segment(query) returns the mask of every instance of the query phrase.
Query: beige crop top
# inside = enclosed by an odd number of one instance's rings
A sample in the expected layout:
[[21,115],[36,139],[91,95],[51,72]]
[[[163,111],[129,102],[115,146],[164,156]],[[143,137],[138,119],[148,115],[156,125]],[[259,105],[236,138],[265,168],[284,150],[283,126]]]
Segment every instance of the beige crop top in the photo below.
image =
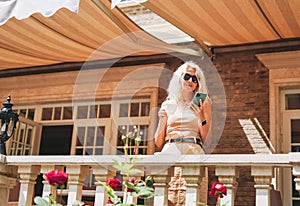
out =
[[182,137],[184,138],[189,137],[200,137],[200,135],[198,123],[198,118],[188,105],[181,104],[177,104],[175,101],[171,100],[167,100],[162,104],[162,108],[163,110],[164,108],[167,113],[168,117],[167,126],[167,134],[178,134]]

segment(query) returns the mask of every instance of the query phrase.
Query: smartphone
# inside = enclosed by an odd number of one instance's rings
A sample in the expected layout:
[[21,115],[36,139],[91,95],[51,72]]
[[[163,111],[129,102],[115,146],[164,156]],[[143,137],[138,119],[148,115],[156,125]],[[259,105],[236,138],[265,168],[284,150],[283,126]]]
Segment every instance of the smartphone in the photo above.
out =
[[201,106],[200,103],[200,98],[202,100],[202,104],[204,102],[207,96],[207,94],[206,93],[196,92],[193,98],[193,102],[200,107]]

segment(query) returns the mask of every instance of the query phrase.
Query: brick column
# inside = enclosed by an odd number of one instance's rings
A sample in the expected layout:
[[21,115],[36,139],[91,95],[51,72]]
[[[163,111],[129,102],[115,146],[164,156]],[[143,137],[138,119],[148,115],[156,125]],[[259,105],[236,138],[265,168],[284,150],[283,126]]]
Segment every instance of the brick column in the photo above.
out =
[[272,179],[273,175],[273,171],[274,171],[272,166],[252,166],[251,169],[251,173],[254,178],[256,185],[254,185],[254,186],[256,190],[256,205],[259,205],[270,206],[270,191],[271,187],[270,186]]
[[171,178],[174,174],[174,168],[172,165],[171,167],[158,165],[153,165],[150,169],[150,174],[153,178],[154,182],[155,194],[156,194],[159,196],[155,196],[154,199],[154,206],[157,206],[168,205],[168,183],[170,182]]
[[24,165],[22,165],[18,167],[18,172],[20,176],[20,181],[21,185],[20,188],[19,201],[18,206],[31,206],[32,204],[33,197],[34,193],[34,184],[36,183],[35,181],[37,177],[40,172],[40,166]]
[[88,166],[74,165],[68,165],[66,169],[66,173],[68,174],[68,190],[69,188],[68,195],[68,201],[67,206],[72,206],[75,200],[81,200],[82,194],[82,188],[84,184],[84,180],[85,180],[88,174]]
[[102,206],[106,205],[108,198],[104,185],[103,187],[100,182],[101,182],[105,183],[107,179],[109,179],[115,176],[115,172],[113,172],[108,168],[106,168],[99,166],[95,167],[93,167],[93,174],[95,175],[96,183],[95,181],[96,189],[95,196],[95,200],[94,204],[97,205]]
[[185,180],[186,182],[185,187],[186,185],[186,194],[185,205],[187,206],[198,205],[195,203],[200,201],[200,187],[202,179],[205,175],[205,168],[199,165],[184,165],[186,166],[182,166],[182,176]]
[[238,175],[235,167],[233,166],[216,166],[216,170],[215,173],[217,177],[218,175],[218,181],[222,183],[226,186],[227,191],[227,195],[222,198],[221,199],[221,205],[225,204],[228,206],[234,206],[235,194],[235,190],[236,178]]

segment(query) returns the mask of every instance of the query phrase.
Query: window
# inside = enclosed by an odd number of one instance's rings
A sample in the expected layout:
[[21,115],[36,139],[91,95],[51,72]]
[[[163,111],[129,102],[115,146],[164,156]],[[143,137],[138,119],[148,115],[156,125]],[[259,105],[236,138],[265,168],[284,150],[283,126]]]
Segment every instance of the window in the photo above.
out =
[[20,116],[19,121],[17,124],[15,133],[9,141],[8,147],[9,149],[9,155],[29,155],[36,154],[36,151],[33,151],[34,138],[36,138],[36,134],[37,128],[41,126],[31,120],[25,119],[24,117]]
[[90,126],[86,126],[88,127],[78,127],[77,132],[76,145],[75,154],[78,155],[102,155],[103,153],[104,142],[105,126],[100,126],[96,127]]
[[61,107],[61,106],[59,107],[48,107],[42,108],[42,115],[41,119],[42,121],[57,120],[72,120],[73,116],[73,108],[70,106],[65,106]]
[[[283,153],[294,152],[300,152],[300,89],[288,89],[281,91],[281,98],[283,104],[281,108],[282,114],[282,120],[283,124],[282,124],[281,128],[283,135]],[[296,190],[295,185],[294,177],[292,174],[291,169],[285,169],[284,175],[290,182],[285,186],[290,188],[289,192],[292,198],[292,205],[297,205],[300,201],[300,193]]]
[[34,120],[35,113],[35,109],[33,108],[24,108],[20,109],[16,110],[16,111],[19,115],[31,120]]

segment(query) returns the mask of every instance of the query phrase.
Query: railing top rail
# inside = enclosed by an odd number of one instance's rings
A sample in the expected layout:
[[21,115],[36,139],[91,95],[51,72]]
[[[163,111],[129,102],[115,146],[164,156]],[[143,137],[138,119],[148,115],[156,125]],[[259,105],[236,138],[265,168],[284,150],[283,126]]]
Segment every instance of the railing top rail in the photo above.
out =
[[[252,165],[290,167],[294,162],[300,163],[300,153],[290,153],[288,154],[222,154],[200,155],[187,155],[177,156],[170,154],[144,155],[134,156],[141,159],[135,164],[138,166],[149,166],[156,165],[167,166],[192,165],[194,164],[206,166],[226,165],[239,166],[250,166]],[[0,154],[0,161],[4,162],[8,165],[16,165],[14,166],[23,165],[84,165],[95,166],[99,165],[104,166],[109,166],[113,165],[115,159],[120,162],[130,161],[128,156],[114,155],[85,156],[1,156]]]

